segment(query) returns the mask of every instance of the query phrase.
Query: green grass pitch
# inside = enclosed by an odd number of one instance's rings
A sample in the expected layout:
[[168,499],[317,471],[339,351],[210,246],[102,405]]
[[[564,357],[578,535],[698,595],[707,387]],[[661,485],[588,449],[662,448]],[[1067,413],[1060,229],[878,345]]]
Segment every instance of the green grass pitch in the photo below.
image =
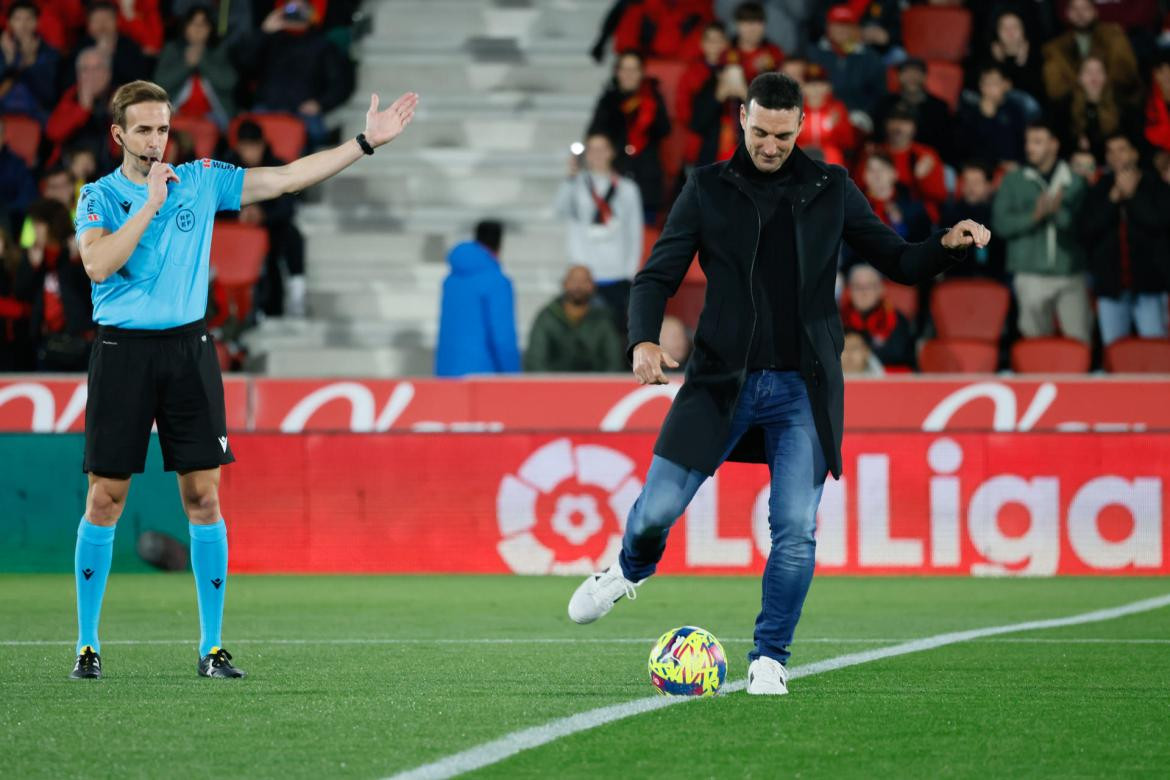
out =
[[[197,678],[195,593],[189,575],[123,575],[113,572],[101,622],[105,680],[72,682],[74,619],[72,578],[58,575],[0,575],[0,776],[15,778],[382,778],[537,724],[600,706],[654,696],[645,665],[654,638],[673,625],[698,624],[720,636],[729,654],[729,680],[741,679],[760,593],[754,578],[655,578],[598,625],[571,625],[564,608],[577,579],[496,577],[231,577],[224,642],[250,676],[241,682]],[[1104,622],[1016,634],[882,660],[794,681],[786,698],[749,697],[741,692],[651,712],[557,740],[473,773],[481,777],[947,777],[1167,777],[1170,765],[1170,607]],[[815,580],[794,647],[792,666],[943,632],[1077,614],[1170,593],[1170,579],[1045,579],[1041,580],[825,578]]]

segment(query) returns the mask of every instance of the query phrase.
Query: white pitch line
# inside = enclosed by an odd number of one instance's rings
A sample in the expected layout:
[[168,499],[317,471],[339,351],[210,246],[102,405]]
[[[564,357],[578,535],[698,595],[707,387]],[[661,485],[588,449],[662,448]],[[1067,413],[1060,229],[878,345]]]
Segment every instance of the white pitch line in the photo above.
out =
[[[669,697],[655,696],[603,707],[556,719],[541,725],[520,730],[419,767],[393,775],[389,780],[442,780],[497,763],[521,752],[538,747],[564,737],[636,715],[691,701],[698,697]],[[835,657],[791,669],[789,679],[798,679],[893,657],[935,649],[948,645],[1010,633],[1055,628],[1099,622],[1170,606],[1170,594],[1122,605],[1061,618],[1038,620],[940,634],[877,649],[866,650]],[[738,680],[722,687],[728,694],[746,688],[746,680]]]

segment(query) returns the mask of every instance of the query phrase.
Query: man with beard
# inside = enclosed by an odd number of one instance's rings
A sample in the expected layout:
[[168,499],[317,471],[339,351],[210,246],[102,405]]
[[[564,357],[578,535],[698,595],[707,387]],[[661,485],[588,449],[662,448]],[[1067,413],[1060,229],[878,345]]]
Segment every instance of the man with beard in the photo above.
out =
[[626,367],[620,338],[610,315],[604,308],[593,304],[596,287],[588,268],[578,265],[569,269],[563,280],[563,294],[548,304],[537,316],[533,324],[524,361],[524,370],[532,372],[591,372],[624,371]]
[[1104,64],[1111,85],[1118,95],[1134,95],[1141,86],[1137,63],[1132,47],[1123,29],[1117,24],[1099,21],[1097,7],[1089,0],[1071,0],[1066,9],[1066,19],[1071,29],[1044,45],[1044,83],[1049,101],[1055,102],[1065,99],[1075,88],[1082,61],[1091,56],[1099,58]]

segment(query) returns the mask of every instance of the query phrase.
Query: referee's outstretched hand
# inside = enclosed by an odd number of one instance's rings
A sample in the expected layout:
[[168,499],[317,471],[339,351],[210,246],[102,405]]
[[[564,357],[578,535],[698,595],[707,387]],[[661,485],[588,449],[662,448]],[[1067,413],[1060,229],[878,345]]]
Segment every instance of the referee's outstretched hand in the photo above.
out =
[[639,383],[644,385],[653,384],[667,384],[668,380],[663,371],[663,366],[671,368],[678,368],[679,364],[666,353],[659,345],[652,342],[642,342],[635,347],[633,355],[633,372]]
[[165,203],[168,193],[167,183],[170,181],[179,182],[180,180],[173,169],[169,164],[154,161],[148,174],[148,202],[156,208],[160,207]]
[[364,133],[367,140],[374,148],[389,142],[399,135],[411,121],[420,98],[416,93],[409,92],[403,94],[386,109],[379,111],[379,97],[372,93],[370,107],[367,113]]

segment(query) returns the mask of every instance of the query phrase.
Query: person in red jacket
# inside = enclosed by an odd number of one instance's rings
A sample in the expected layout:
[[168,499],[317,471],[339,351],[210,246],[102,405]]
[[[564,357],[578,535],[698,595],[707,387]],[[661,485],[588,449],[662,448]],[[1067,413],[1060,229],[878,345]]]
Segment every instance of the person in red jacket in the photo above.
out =
[[115,165],[115,150],[110,149],[109,129],[112,123],[109,105],[112,94],[112,70],[109,55],[95,46],[79,52],[76,62],[76,83],[67,89],[47,122],[45,136],[57,146],[49,157],[48,164],[57,162],[65,145],[88,148],[98,161],[99,170],[111,170]]
[[[898,104],[888,115],[886,121],[886,143],[879,147],[892,159],[898,174],[898,180],[914,198],[923,202],[932,223],[938,224],[940,210],[948,195],[943,163],[937,151],[931,147],[915,141],[916,129],[916,115],[912,108]],[[865,163],[865,154],[857,164],[855,178],[861,178]]]
[[118,9],[119,13],[118,28],[120,32],[140,45],[144,53],[150,56],[157,56],[164,44],[164,26],[159,7],[159,0],[118,0]]
[[1170,51],[1166,51],[1161,54],[1152,71],[1152,82],[1146,107],[1145,135],[1150,144],[1170,154]]
[[704,26],[714,20],[710,0],[619,0],[608,16],[594,50],[595,58],[608,34],[612,31],[615,52],[636,51],[646,56],[685,60],[698,56],[700,40]]
[[735,38],[733,48],[726,54],[726,64],[737,64],[743,68],[745,81],[749,84],[758,74],[777,70],[785,58],[780,48],[765,38],[766,15],[763,5],[759,2],[742,2],[735,10]]
[[693,61],[684,73],[679,82],[674,119],[677,125],[688,129],[688,136],[683,155],[684,162],[693,164],[698,160],[701,144],[701,138],[691,127],[695,101],[698,94],[705,90],[713,92],[712,85],[718,81],[724,56],[727,51],[729,43],[723,26],[717,22],[712,22],[705,27],[701,41],[701,57]]
[[820,148],[826,162],[844,165],[847,158],[853,155],[857,141],[857,134],[849,120],[848,110],[844,103],[833,96],[832,86],[824,67],[814,63],[805,68],[805,81],[803,85],[805,118],[797,143],[803,148]]

